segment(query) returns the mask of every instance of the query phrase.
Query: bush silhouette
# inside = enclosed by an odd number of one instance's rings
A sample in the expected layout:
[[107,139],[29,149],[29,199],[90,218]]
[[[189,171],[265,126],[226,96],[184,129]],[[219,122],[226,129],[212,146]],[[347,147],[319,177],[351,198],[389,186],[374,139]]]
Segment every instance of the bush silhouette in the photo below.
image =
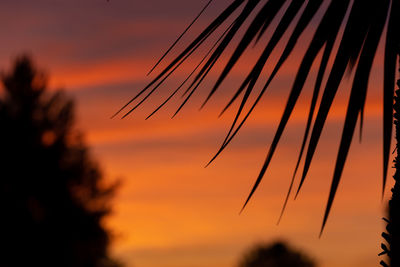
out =
[[301,252],[295,251],[288,247],[285,243],[280,241],[267,245],[259,245],[255,247],[246,253],[243,258],[238,267],[315,267],[316,265],[310,258]]
[[105,186],[98,166],[91,158],[79,132],[74,129],[74,103],[61,92],[46,92],[46,76],[37,71],[28,57],[22,56],[16,60],[15,65],[10,73],[2,74],[3,87],[0,96],[0,173],[1,177],[0,188],[0,204],[1,216],[0,225],[2,249],[0,266],[36,266],[113,267],[119,265],[107,255],[110,242],[110,233],[102,226],[102,220],[110,211],[109,201],[114,192],[115,185]]

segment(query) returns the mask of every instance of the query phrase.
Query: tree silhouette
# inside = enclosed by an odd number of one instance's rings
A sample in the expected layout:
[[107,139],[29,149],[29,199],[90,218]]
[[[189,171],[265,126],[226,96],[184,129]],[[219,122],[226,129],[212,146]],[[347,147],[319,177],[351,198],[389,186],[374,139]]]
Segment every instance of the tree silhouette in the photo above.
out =
[[[269,165],[290,117],[318,55],[322,55],[317,74],[304,135],[291,183],[282,210],[283,215],[301,160],[305,154],[304,165],[296,195],[298,194],[306,178],[328,115],[341,82],[346,73],[354,73],[341,139],[327,203],[321,229],[321,234],[326,224],[341,177],[356,127],[358,121],[362,131],[365,103],[369,79],[373,63],[382,34],[386,33],[384,51],[383,117],[383,178],[382,195],[385,188],[391,145],[396,62],[400,48],[400,36],[398,29],[400,22],[400,0],[307,0],[233,0],[222,12],[146,86],[115,114],[116,115],[126,109],[124,117],[130,114],[152,95],[172,74],[178,68],[214,34],[219,34],[214,43],[197,66],[171,95],[152,112],[149,117],[159,110],[189,81],[189,85],[184,92],[185,97],[174,116],[182,109],[213,68],[229,50],[227,46],[235,46],[233,51],[202,106],[214,95],[240,58],[254,45],[262,45],[263,49],[257,61],[249,71],[231,99],[223,109],[221,115],[238,99],[240,104],[233,122],[221,146],[210,163],[224,150],[244,124],[289,56],[294,50],[299,39],[308,30],[313,30],[314,34],[309,43],[298,66],[297,72],[283,114],[261,170],[243,207],[248,203],[268,169]],[[390,238],[386,238],[391,248],[391,266],[400,266],[400,187],[397,183],[400,179],[400,166],[396,162],[395,186],[392,199],[389,204]],[[265,77],[262,72],[270,56],[280,44],[286,32],[289,37],[277,62],[269,75]],[[151,73],[173,48],[213,0],[209,0],[206,6],[166,52],[150,71]],[[256,83],[261,80],[265,84],[260,91],[254,90]],[[269,29],[273,32],[268,40],[262,38]],[[314,18],[316,22],[315,32],[309,24]],[[255,95],[255,101],[250,103],[251,95]],[[316,107],[321,90],[321,102]],[[273,28],[273,21],[277,21],[277,26]],[[326,84],[322,83],[326,75]],[[234,37],[239,37],[237,44]],[[334,64],[328,63],[331,58]]]
[[281,241],[278,241],[271,244],[266,244],[258,245],[246,252],[238,266],[241,267],[314,267],[317,265],[308,256],[301,252],[291,249],[288,245]]
[[28,57],[24,56],[17,59],[13,68],[9,73],[2,75],[3,90],[0,99],[0,167],[0,209],[1,213],[0,228],[2,248],[1,253],[1,266],[9,267],[18,266],[54,266],[77,267],[115,267],[120,265],[107,254],[110,241],[110,233],[104,228],[102,221],[110,211],[110,197],[114,194],[115,185],[105,186],[99,167],[90,156],[88,149],[83,142],[81,134],[74,127],[74,103],[61,92],[46,92],[46,76],[37,71]]

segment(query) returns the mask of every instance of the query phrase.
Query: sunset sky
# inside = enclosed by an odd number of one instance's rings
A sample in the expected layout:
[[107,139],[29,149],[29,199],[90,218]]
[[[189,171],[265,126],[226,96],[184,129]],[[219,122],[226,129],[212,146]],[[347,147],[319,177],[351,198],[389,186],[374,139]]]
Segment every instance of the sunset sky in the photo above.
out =
[[[364,130],[361,145],[357,131],[331,213],[323,235],[318,237],[326,204],[347,102],[349,76],[345,78],[331,112],[308,177],[296,201],[291,198],[281,223],[276,225],[290,181],[301,143],[315,74],[315,67],[281,142],[271,166],[259,188],[243,213],[239,212],[259,172],[278,123],[303,50],[313,32],[308,32],[284,66],[249,120],[231,144],[211,166],[204,168],[221,144],[233,118],[237,103],[222,118],[217,117],[251,66],[262,45],[240,61],[214,98],[199,112],[200,107],[223,65],[219,65],[176,118],[170,118],[182,101],[180,94],[150,120],[144,120],[185,77],[202,57],[202,49],[155,94],[145,105],[123,120],[109,117],[114,113],[151,80],[155,74],[145,76],[161,55],[209,0],[109,0],[5,0],[0,2],[0,70],[9,69],[14,58],[22,53],[30,54],[40,68],[44,69],[50,77],[49,84],[52,90],[61,88],[76,100],[77,127],[85,133],[85,138],[109,181],[120,179],[122,184],[114,200],[113,213],[105,223],[115,236],[111,252],[128,267],[235,267],[244,252],[255,244],[282,239],[314,257],[322,267],[370,267],[378,265],[385,204],[381,199],[382,183],[382,134],[381,119],[382,53],[376,58],[367,99]],[[196,25],[166,60],[170,60],[231,0],[215,0]],[[392,182],[389,176],[385,199],[387,199]],[[272,65],[267,65],[265,74],[270,73]],[[273,54],[271,62],[277,59],[278,54]]]

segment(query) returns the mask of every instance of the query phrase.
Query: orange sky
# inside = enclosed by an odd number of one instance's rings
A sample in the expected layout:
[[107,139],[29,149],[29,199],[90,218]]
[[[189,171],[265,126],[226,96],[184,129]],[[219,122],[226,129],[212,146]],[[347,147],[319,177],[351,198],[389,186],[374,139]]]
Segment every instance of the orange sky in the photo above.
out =
[[[290,202],[281,224],[276,225],[299,149],[311,91],[307,90],[301,99],[264,180],[245,211],[239,217],[238,213],[259,171],[281,114],[294,74],[295,64],[300,58],[299,54],[293,54],[242,131],[221,156],[209,168],[203,168],[222,141],[234,114],[232,110],[218,120],[218,114],[254,58],[254,54],[243,60],[212,101],[200,113],[198,109],[213,80],[215,73],[175,119],[169,119],[181,101],[178,97],[156,116],[145,122],[144,118],[165,98],[168,87],[162,88],[158,94],[133,115],[123,120],[109,118],[114,112],[150,80],[145,74],[206,1],[117,0],[113,1],[15,0],[0,2],[0,23],[7,26],[0,29],[2,40],[0,55],[1,69],[8,68],[13,57],[22,52],[31,52],[40,67],[45,68],[51,76],[50,85],[55,88],[64,87],[77,101],[78,127],[83,130],[95,156],[101,164],[108,179],[122,178],[122,185],[114,201],[114,213],[106,223],[115,235],[112,251],[128,267],[234,267],[243,252],[256,243],[281,238],[304,250],[317,259],[321,267],[350,266],[378,266],[384,204],[380,199],[382,166],[381,149],[381,119],[380,71],[381,60],[377,58],[368,96],[362,145],[354,142],[324,235],[318,238],[331,178],[346,105],[346,83],[335,102],[309,175],[298,199]],[[199,29],[229,1],[223,0],[216,2],[192,33]],[[184,78],[183,74],[193,67],[193,62],[189,64],[168,83],[173,86]]]

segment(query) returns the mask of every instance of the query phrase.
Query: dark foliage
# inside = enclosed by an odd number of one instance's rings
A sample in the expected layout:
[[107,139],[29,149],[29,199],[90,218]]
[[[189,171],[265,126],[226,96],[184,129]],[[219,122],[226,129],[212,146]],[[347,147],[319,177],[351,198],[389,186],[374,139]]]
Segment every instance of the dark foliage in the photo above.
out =
[[[394,160],[394,166],[396,170],[394,176],[393,176],[395,183],[392,189],[392,197],[389,201],[388,206],[388,219],[384,218],[384,220],[387,224],[386,228],[386,232],[382,232],[382,236],[386,242],[381,244],[382,252],[378,254],[381,256],[383,255],[387,256],[389,263],[391,267],[395,267],[400,266],[400,195],[400,156],[399,152],[400,136],[400,79],[397,79],[397,85],[398,87],[395,93],[394,114],[395,135],[397,144],[396,150],[397,154]],[[383,259],[380,263],[383,267],[389,266]],[[400,56],[400,46],[398,52]]]
[[5,267],[24,266],[105,267],[120,266],[108,256],[108,247],[110,243],[110,235],[102,224],[102,220],[110,212],[109,201],[116,186],[102,186],[102,175],[97,164],[93,161],[80,135],[74,128],[74,103],[61,92],[46,92],[46,77],[37,71],[28,57],[19,57],[10,73],[2,75],[3,89],[0,100],[0,154],[1,174],[0,189],[0,232],[2,248],[0,254],[0,265]]
[[259,245],[255,247],[246,253],[239,265],[239,267],[314,267],[317,265],[308,256],[301,252],[291,249],[288,245],[283,242],[279,241],[268,245]]
[[[235,118],[220,148],[212,159],[210,163],[220,154],[237,134],[261,99],[272,81],[295,48],[298,41],[306,31],[311,31],[310,22],[314,19],[318,19],[314,33],[298,66],[297,71],[283,114],[261,170],[245,203],[244,208],[259,185],[265,174],[310,73],[313,63],[319,66],[311,100],[309,112],[303,139],[287,196],[283,206],[282,214],[286,206],[301,160],[305,158],[299,185],[295,193],[298,194],[306,178],[323,129],[340,84],[346,73],[354,73],[353,82],[349,89],[350,93],[341,140],[339,146],[329,195],[321,229],[321,234],[325,226],[341,177],[356,127],[358,122],[362,133],[364,108],[370,74],[379,43],[384,32],[385,36],[383,102],[383,191],[385,187],[391,143],[396,56],[400,41],[398,30],[400,23],[400,0],[340,0],[336,1],[320,0],[233,0],[186,48],[175,56],[146,87],[141,90],[124,106],[115,115],[127,109],[123,117],[127,116],[151,96],[204,42],[219,31],[220,36],[201,61],[176,90],[172,91],[170,95],[149,117],[159,110],[194,76],[183,94],[184,99],[174,115],[175,116],[189,100],[216,64],[229,51],[228,46],[234,46],[233,51],[205,100],[203,107],[221,86],[233,68],[253,45],[260,45],[264,48],[233,96],[223,109],[222,113],[238,101],[239,105]],[[280,44],[284,48],[271,73],[264,75],[263,70],[271,55]],[[269,39],[261,39],[269,29],[273,33]],[[264,84],[259,92],[255,88],[259,80]],[[282,45],[285,33],[290,38]],[[276,19],[278,25],[274,28],[271,22]],[[321,61],[316,63],[319,54],[323,55]],[[255,95],[255,100],[250,104],[251,95]],[[233,41],[235,37],[239,37],[238,44]],[[328,63],[330,58],[333,62],[332,67]],[[172,50],[168,49],[162,59]],[[336,43],[339,49],[334,49]],[[317,106],[319,96],[321,100]]]

